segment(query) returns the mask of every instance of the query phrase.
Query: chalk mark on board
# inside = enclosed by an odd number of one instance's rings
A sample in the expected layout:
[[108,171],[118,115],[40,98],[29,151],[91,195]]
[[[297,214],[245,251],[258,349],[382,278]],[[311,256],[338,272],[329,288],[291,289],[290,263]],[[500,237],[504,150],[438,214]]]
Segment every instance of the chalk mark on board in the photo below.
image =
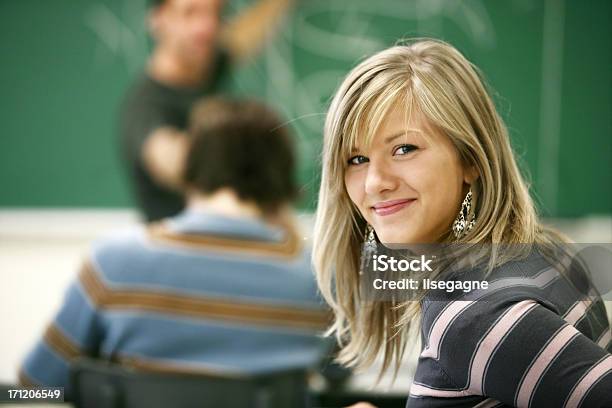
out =
[[[118,58],[126,64],[128,72],[133,73],[139,69],[146,57],[146,33],[142,33],[142,24],[137,24],[138,18],[142,13],[138,11],[145,9],[143,1],[124,0],[121,16],[102,2],[96,3],[89,7],[85,14],[84,19],[85,24],[98,39],[96,54],[98,62],[103,59],[107,59],[109,64]],[[133,29],[138,26],[139,30]]]

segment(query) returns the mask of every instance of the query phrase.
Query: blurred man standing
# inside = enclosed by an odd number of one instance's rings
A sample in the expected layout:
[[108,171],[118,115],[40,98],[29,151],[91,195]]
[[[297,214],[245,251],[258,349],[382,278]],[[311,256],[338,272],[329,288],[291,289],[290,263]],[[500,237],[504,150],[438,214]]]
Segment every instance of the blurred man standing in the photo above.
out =
[[122,106],[120,122],[121,142],[124,159],[127,163],[137,204],[148,222],[177,214],[184,206],[180,175],[186,151],[185,129],[189,110],[196,99],[217,92],[220,84],[231,65],[247,60],[259,50],[270,33],[270,28],[287,10],[293,0],[259,0],[227,24],[221,23],[221,15],[225,0],[152,0],[148,21],[150,31],[155,41],[155,46],[144,74],[131,87]]

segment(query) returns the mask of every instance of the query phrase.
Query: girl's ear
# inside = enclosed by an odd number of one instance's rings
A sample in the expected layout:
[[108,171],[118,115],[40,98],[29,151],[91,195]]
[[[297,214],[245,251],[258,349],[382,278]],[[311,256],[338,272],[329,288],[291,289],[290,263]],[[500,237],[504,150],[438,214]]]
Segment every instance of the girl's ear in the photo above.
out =
[[471,185],[471,184],[479,178],[479,174],[478,173],[475,165],[471,165],[471,166],[466,167],[464,171],[464,183]]

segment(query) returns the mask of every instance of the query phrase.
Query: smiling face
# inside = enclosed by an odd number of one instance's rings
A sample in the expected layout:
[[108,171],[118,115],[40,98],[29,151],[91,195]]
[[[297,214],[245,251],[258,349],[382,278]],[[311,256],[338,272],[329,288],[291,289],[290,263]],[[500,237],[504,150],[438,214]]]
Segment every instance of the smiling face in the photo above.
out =
[[408,121],[404,107],[397,107],[387,114],[369,144],[359,143],[348,158],[344,181],[349,196],[363,217],[374,229],[380,241],[386,244],[409,244],[438,242],[447,235],[457,214],[471,178],[464,169],[456,149],[449,138],[428,126],[422,115],[415,112]]

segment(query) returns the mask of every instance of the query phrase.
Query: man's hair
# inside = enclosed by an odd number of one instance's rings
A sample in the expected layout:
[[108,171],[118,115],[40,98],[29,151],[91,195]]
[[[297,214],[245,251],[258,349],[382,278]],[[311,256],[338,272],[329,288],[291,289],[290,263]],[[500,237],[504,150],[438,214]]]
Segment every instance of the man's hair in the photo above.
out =
[[294,179],[295,161],[292,141],[288,129],[274,112],[263,104],[252,100],[236,100],[219,97],[206,99],[196,104],[191,114],[189,131],[191,139],[191,143],[187,157],[184,175],[184,181],[188,186],[206,194],[214,192],[222,188],[230,188],[236,192],[240,199],[254,202],[266,213],[275,212],[280,206],[293,200],[296,195],[296,187]]

